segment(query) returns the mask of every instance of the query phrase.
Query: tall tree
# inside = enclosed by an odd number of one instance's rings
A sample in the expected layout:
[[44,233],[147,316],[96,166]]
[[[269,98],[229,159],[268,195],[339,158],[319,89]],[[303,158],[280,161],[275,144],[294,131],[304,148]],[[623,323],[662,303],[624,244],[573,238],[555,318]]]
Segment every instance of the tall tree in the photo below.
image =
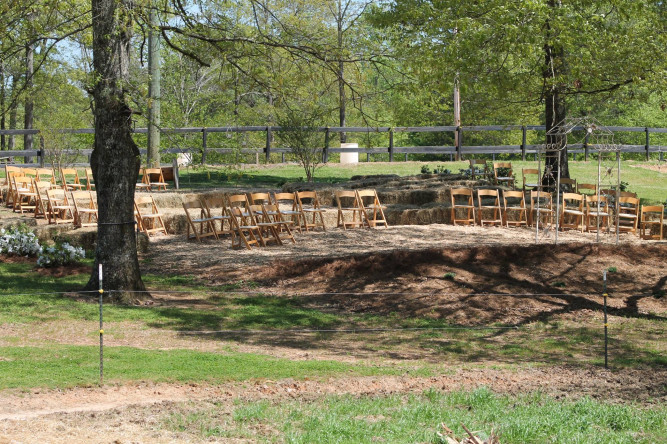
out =
[[[541,104],[543,112],[542,119],[548,131],[567,116],[568,109],[579,97],[610,93],[659,81],[664,72],[665,33],[655,32],[665,27],[659,11],[662,2],[646,0],[539,0],[467,2],[459,0],[393,0],[383,2],[374,11],[373,20],[376,25],[392,29],[395,33],[395,43],[412,62],[417,71],[427,65],[434,76],[449,82],[459,75],[463,97],[475,96],[481,106],[511,105],[506,110],[516,115],[516,106]],[[568,176],[567,155],[562,151],[559,175]],[[553,172],[558,170],[558,156],[549,159]]]
[[[133,19],[134,2],[130,0],[92,0],[93,50],[93,62],[95,83],[93,87],[95,126],[95,139],[91,162],[97,192],[99,220],[95,263],[104,265],[104,281],[107,288],[117,290],[113,297],[128,302],[146,296],[137,258],[134,219],[134,192],[140,166],[140,155],[139,150],[132,138],[132,111],[127,102],[126,89],[129,78],[131,39],[134,24]],[[98,276],[96,267],[87,285],[88,289],[98,289]]]

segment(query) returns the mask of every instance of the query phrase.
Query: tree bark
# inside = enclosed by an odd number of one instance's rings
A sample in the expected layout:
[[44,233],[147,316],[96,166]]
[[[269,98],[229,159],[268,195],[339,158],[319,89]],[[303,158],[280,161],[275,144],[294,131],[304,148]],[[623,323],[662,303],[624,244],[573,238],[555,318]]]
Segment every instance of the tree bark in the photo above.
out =
[[[0,60],[0,114],[1,112],[0,121],[0,130],[6,130],[6,111],[5,107],[6,103],[5,73],[4,66],[4,60]],[[0,137],[0,150],[6,150],[6,137],[4,133]]]
[[161,162],[160,157],[160,136],[161,114],[161,69],[160,40],[158,28],[157,12],[151,5],[149,13],[150,26],[149,33],[149,43],[148,66],[150,80],[149,85],[148,122],[148,137],[147,164],[153,167],[159,167]]
[[[549,22],[546,23],[547,42],[544,46],[545,56],[545,64],[543,72],[544,84],[546,88],[545,93],[545,125],[547,133],[558,126],[567,116],[567,110],[565,98],[563,92],[562,77],[565,72],[565,56],[563,48],[549,43],[551,30]],[[547,187],[554,187],[558,173],[561,178],[569,178],[569,170],[566,140],[566,135],[546,135],[547,148],[544,174],[542,180],[543,185]],[[557,8],[561,5],[559,0],[549,0],[548,5],[552,8]]]
[[[26,47],[25,72],[26,79],[25,82],[25,93],[26,93],[24,105],[24,129],[33,129],[34,113],[34,103],[32,97],[32,88],[34,83],[33,79],[34,69],[34,47],[31,45]],[[33,150],[33,134],[24,134],[24,150]],[[32,159],[27,156],[24,159],[25,163],[31,163]]]
[[[12,100],[10,104],[9,115],[9,129],[16,129],[17,121],[17,104],[16,100]],[[14,150],[15,146],[15,135],[10,135],[8,139],[8,150],[10,151]],[[13,95],[15,93],[17,86],[17,77],[15,73],[12,76],[12,85],[11,89]]]
[[[338,63],[338,77],[339,99],[339,127],[346,127],[346,103],[344,62],[341,60],[343,56],[342,54],[343,50],[344,37],[343,32],[344,18],[343,7],[340,0],[339,0],[338,5],[336,21],[337,23],[337,41],[339,58]],[[340,143],[347,143],[347,136],[346,132],[340,132]]]
[[131,14],[133,3],[128,0],[92,0],[93,22],[93,60],[94,74],[97,80],[93,90],[95,123],[95,140],[91,163],[97,191],[99,216],[95,268],[85,289],[94,290],[98,288],[97,264],[103,264],[105,291],[113,290],[112,299],[127,303],[149,297],[141,278],[137,254],[134,218],[134,192],[140,166],[140,152],[132,138],[132,111],[126,101],[124,86],[129,79],[130,43],[132,25]]

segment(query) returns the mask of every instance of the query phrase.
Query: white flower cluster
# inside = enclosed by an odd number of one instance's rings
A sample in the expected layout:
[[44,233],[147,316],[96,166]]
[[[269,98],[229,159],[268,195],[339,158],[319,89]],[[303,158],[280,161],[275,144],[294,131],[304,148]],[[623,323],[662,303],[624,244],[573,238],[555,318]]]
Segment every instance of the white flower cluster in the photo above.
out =
[[51,247],[43,248],[37,261],[37,265],[40,267],[52,267],[71,264],[85,258],[85,252],[83,248],[73,246],[65,242],[64,243]]
[[10,228],[8,230],[0,229],[0,254],[23,256],[35,256],[41,252],[41,248],[38,240],[35,234],[26,227],[19,226]]

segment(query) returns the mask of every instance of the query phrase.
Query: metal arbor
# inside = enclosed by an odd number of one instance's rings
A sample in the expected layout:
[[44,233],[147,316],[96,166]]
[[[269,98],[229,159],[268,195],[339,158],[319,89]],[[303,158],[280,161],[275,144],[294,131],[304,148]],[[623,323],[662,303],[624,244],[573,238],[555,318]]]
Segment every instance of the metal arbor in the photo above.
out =
[[[617,244],[619,239],[618,216],[618,209],[620,193],[620,176],[621,170],[619,145],[614,142],[614,133],[595,119],[591,117],[583,117],[579,118],[567,118],[560,122],[546,133],[546,143],[538,149],[538,168],[540,172],[542,183],[556,183],[556,217],[555,241],[557,245],[560,218],[561,188],[560,178],[562,151],[566,148],[582,148],[591,150],[597,153],[598,167],[598,174],[596,187],[597,203],[597,214],[600,214],[600,197],[603,184],[607,190],[615,190],[616,238]],[[600,242],[600,217],[597,217],[597,231],[596,242]],[[536,242],[538,241],[539,225],[539,216],[536,225]],[[541,168],[542,158],[545,162],[545,170],[543,176]],[[555,173],[550,165],[558,165]]]

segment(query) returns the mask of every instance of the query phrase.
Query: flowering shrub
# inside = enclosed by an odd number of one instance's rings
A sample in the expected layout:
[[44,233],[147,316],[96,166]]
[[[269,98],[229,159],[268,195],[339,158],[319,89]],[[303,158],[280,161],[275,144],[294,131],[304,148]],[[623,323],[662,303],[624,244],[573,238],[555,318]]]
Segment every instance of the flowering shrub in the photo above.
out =
[[73,246],[66,242],[59,244],[54,245],[56,246],[42,248],[41,252],[37,261],[37,266],[46,268],[72,264],[86,257],[83,248]]
[[0,229],[0,254],[23,256],[34,256],[41,252],[41,248],[36,235],[26,225],[21,225],[17,227],[10,227],[8,230]]

